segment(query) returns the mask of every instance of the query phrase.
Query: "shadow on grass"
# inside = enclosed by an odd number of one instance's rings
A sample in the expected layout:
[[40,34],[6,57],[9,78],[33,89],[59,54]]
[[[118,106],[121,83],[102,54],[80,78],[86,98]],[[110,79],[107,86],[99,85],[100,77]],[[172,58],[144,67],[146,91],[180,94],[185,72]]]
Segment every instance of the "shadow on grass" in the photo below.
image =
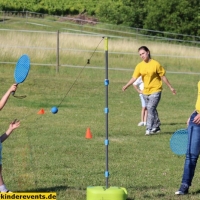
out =
[[[157,190],[163,188],[163,186],[159,185],[157,186],[153,186],[147,187],[149,186],[135,187],[128,187],[133,189],[135,189],[138,193],[138,191],[145,192],[144,196],[143,194],[143,199],[151,199],[153,198],[154,200],[154,196],[157,200],[158,198],[161,199],[163,198],[167,195],[164,193],[159,193],[159,192],[155,194],[152,194],[152,192],[149,196],[148,191]],[[129,197],[125,200],[135,200],[135,198],[133,197]],[[128,188],[126,189],[129,190]]]
[[[166,134],[173,135],[174,132],[163,132],[159,133],[160,134],[165,134],[168,135]],[[155,135],[156,135],[156,134],[155,133]],[[157,135],[158,135],[158,134],[157,134]]]
[[162,129],[160,133],[149,134],[151,135],[146,137],[154,137],[165,134],[167,135],[167,134],[171,135],[175,132],[163,132]]
[[192,195],[196,195],[200,194],[200,190],[197,190],[197,191],[190,193],[188,193]]
[[[40,188],[32,189],[24,191],[23,192],[53,192],[64,191],[68,189],[80,190],[84,190],[85,192],[86,188],[81,188],[77,187],[77,188],[73,187],[69,187],[66,185],[67,186],[63,185],[62,185],[60,186],[50,187],[44,188]],[[18,192],[22,192],[23,191],[16,191]]]
[[177,123],[173,122],[169,123],[171,122],[167,123],[161,123],[161,125],[172,125],[173,126],[178,125],[182,125],[186,126],[186,122]]

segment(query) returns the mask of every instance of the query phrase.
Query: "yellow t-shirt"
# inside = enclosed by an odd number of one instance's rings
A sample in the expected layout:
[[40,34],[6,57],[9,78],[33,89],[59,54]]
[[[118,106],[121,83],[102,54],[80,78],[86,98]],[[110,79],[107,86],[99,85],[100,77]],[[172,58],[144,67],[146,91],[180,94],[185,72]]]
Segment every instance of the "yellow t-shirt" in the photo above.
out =
[[198,83],[198,94],[195,108],[198,113],[200,113],[200,80]]
[[155,60],[151,59],[147,64],[145,61],[140,62],[136,67],[133,73],[132,77],[137,78],[142,75],[142,79],[144,83],[144,87],[143,94],[149,95],[162,90],[162,82],[161,77],[165,75],[165,70],[160,64],[160,63]]

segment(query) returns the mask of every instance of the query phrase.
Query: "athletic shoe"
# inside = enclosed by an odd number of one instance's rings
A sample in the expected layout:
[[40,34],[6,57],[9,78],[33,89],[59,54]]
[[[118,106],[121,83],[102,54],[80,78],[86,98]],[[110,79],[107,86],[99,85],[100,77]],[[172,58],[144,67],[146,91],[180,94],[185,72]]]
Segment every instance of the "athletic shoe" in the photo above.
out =
[[158,128],[154,128],[151,130],[151,134],[159,133],[161,131],[160,127],[156,127]]
[[150,135],[151,134],[151,130],[147,129],[146,130],[145,135]]
[[144,122],[140,122],[139,121],[138,126],[144,126]]
[[175,192],[176,195],[183,195],[188,194],[189,187],[185,184],[181,184],[181,185],[178,191]]

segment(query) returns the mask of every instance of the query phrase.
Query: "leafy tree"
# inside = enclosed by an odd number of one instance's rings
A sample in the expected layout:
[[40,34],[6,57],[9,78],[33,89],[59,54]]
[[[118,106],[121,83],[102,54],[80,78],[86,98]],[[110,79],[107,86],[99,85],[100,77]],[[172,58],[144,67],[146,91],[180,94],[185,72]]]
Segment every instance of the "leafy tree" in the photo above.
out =
[[198,33],[198,10],[199,0],[172,0],[168,1],[158,0],[148,0],[147,8],[148,12],[146,17],[144,21],[144,28],[149,29],[163,31],[170,32],[174,32],[182,34],[195,35],[199,34]]
[[[123,25],[136,28],[144,29],[157,30],[161,31],[178,33],[180,34],[195,35],[200,36],[200,11],[199,13],[200,5],[199,7],[200,0],[104,0],[100,1],[96,0],[37,0],[0,0],[0,9],[6,11],[27,11],[37,12],[45,14],[58,15],[76,15],[82,13],[84,13],[90,16],[95,16],[99,21],[108,23],[110,24]],[[155,32],[151,32],[151,34],[159,34]],[[142,33],[147,33],[147,31],[143,30]]]
[[143,26],[143,19],[145,18],[146,14],[146,10],[144,6],[147,0],[118,0],[116,1],[111,0],[104,2],[100,2],[96,10],[96,14],[102,22],[106,22],[113,23],[118,25],[121,24],[133,27],[142,28]]

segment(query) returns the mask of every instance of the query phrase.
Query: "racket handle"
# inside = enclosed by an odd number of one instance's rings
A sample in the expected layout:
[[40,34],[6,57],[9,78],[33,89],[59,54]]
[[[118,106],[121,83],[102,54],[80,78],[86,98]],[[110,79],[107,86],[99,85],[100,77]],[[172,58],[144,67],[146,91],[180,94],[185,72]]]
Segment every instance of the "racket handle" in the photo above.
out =
[[[14,90],[13,92],[10,93],[14,96],[15,92]],[[16,87],[18,85],[16,82]]]

